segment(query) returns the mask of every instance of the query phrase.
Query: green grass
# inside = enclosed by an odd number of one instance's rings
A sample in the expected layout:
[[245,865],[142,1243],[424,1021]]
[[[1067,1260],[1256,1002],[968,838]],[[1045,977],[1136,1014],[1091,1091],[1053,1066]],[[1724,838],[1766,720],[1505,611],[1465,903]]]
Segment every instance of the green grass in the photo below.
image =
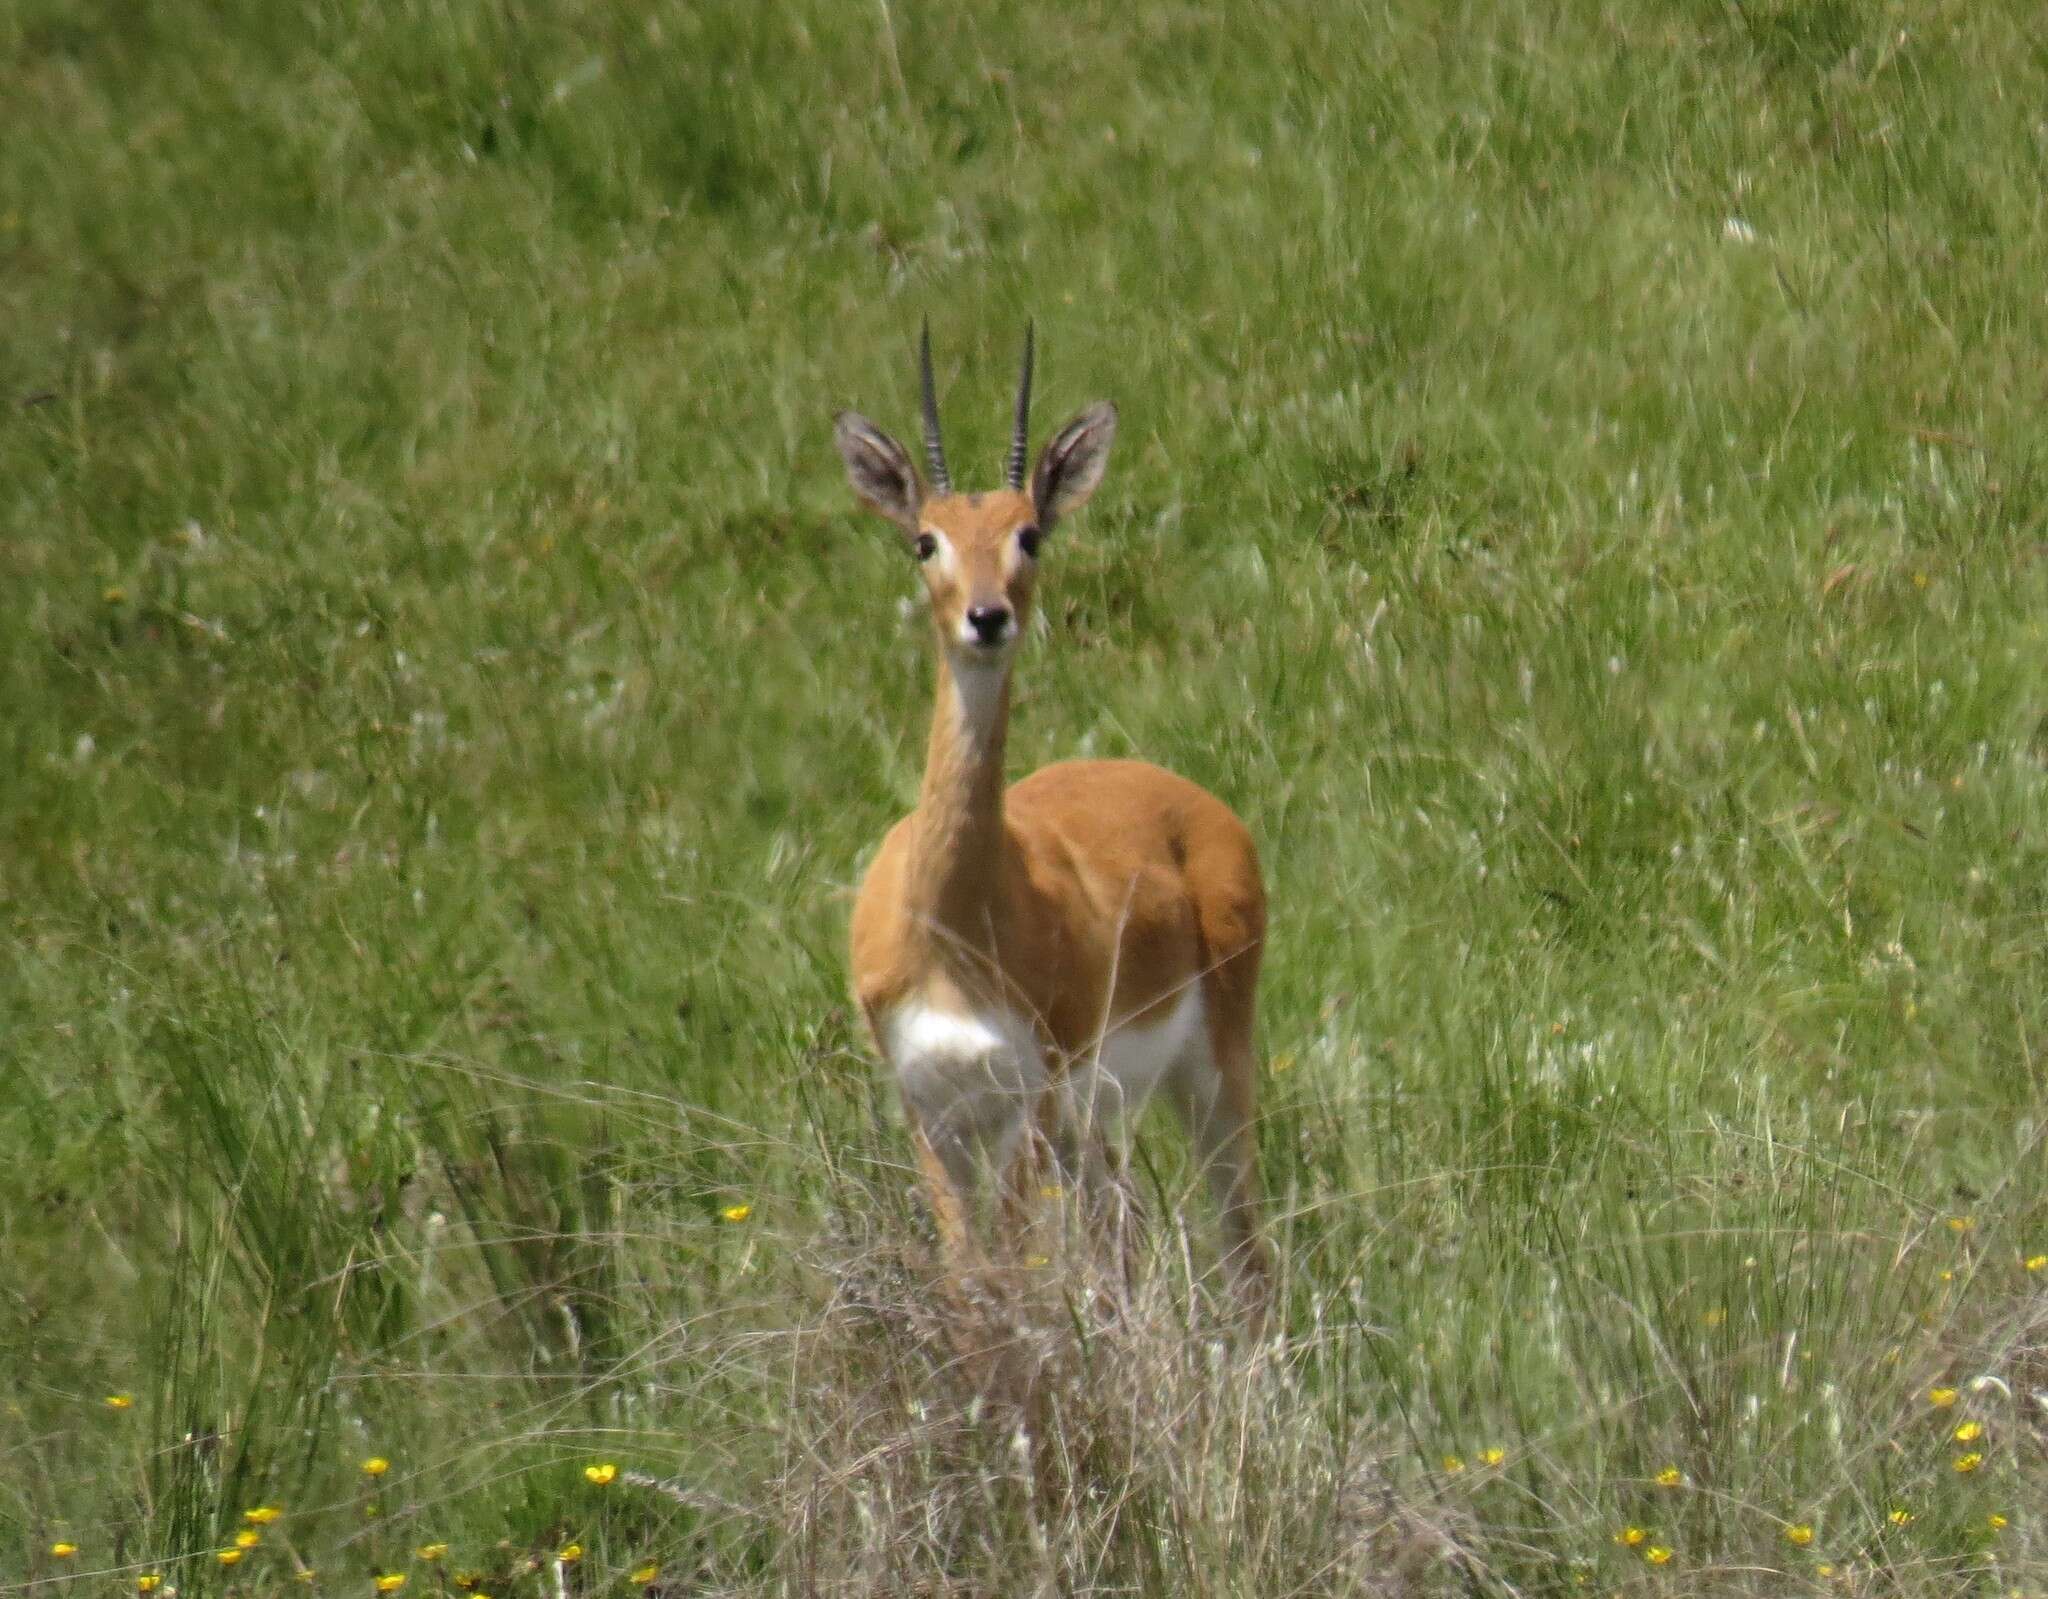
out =
[[[0,11],[0,765],[0,1582],[284,1592],[295,1554],[348,1594],[442,1540],[495,1599],[553,1591],[552,1552],[580,1541],[569,1587],[616,1590],[643,1560],[716,1592],[969,1591],[2038,1594],[2048,1590],[2048,1270],[2048,1068],[2048,798],[2044,52],[2032,6],[1765,0],[1539,8],[920,4],[20,3]],[[1276,908],[1264,1007],[1266,1176],[1287,1264],[1286,1350],[1205,1356],[1207,1317],[1158,1265],[1157,1339],[1068,1351],[1071,1504],[1033,1501],[919,1318],[923,1223],[893,1102],[848,1013],[841,946],[850,885],[917,783],[929,673],[897,541],[852,507],[828,433],[842,404],[911,431],[914,328],[931,315],[956,474],[994,480],[1021,323],[1038,318],[1041,434],[1090,399],[1115,398],[1124,424],[1104,491],[1048,548],[1044,621],[1021,663],[1012,762],[1137,753],[1213,786],[1261,838]],[[1160,1211],[1179,1206],[1180,1145],[1163,1121],[1141,1143]],[[260,1502],[289,1510],[238,1568],[211,1558]]]

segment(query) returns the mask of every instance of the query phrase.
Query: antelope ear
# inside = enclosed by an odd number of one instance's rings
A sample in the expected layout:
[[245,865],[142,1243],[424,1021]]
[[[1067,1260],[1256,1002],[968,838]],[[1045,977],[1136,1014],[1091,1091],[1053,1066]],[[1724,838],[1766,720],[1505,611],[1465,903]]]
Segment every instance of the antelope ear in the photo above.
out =
[[1062,515],[1083,505],[1098,487],[1104,473],[1117,422],[1116,407],[1105,402],[1094,405],[1064,426],[1042,449],[1032,478],[1032,496],[1042,529],[1048,529]]
[[916,534],[923,490],[908,454],[900,444],[861,414],[843,410],[834,417],[834,439],[856,496],[869,508],[893,522],[913,538]]

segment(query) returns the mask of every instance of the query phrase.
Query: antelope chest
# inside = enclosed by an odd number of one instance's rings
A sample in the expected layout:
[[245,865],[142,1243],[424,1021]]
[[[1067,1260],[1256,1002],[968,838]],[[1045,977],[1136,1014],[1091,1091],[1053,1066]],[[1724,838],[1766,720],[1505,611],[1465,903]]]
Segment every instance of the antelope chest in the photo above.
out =
[[911,1116],[949,1166],[978,1155],[1002,1165],[1014,1154],[1037,1100],[1050,1080],[1035,1030],[1025,1018],[1005,1010],[959,1011],[915,999],[900,1004],[878,1020],[880,1042]]
[[[1052,1077],[1036,1029],[1023,1016],[1005,1010],[961,1011],[911,999],[879,1018],[880,1043],[911,1115],[939,1151],[950,1160],[977,1154],[1001,1163],[1011,1156]],[[1205,1061],[1208,1051],[1201,992],[1191,984],[1162,1016],[1143,1025],[1131,1021],[1114,1027],[1070,1062],[1060,1086],[1066,1107],[1085,1124],[1105,1125],[1136,1116],[1163,1081],[1180,1068]],[[1200,1088],[1206,1075],[1198,1071],[1186,1075],[1191,1087]]]

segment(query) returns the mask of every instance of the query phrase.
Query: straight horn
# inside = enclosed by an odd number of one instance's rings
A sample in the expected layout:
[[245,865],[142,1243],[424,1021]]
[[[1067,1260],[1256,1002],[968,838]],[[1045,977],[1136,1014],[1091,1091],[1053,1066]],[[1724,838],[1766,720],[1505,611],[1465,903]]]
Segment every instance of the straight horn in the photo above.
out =
[[951,494],[952,486],[944,455],[932,367],[928,318],[921,324],[920,347],[920,370],[922,394],[922,411],[925,445],[934,487],[941,494]]
[[1015,410],[1015,420],[1007,467],[1007,480],[1011,490],[1019,490],[1023,487],[1028,455],[1028,431],[1034,356],[1034,323],[1028,319]]

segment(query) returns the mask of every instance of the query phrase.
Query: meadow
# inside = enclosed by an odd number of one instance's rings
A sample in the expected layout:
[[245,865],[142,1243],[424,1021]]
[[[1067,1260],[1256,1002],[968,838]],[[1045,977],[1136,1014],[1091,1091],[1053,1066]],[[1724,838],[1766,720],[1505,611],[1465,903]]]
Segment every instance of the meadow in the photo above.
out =
[[[2048,1595],[2048,713],[2047,44],[2024,0],[1562,0],[1558,5],[785,2],[14,0],[0,23],[0,1259],[0,1591],[45,1594],[1192,1594]],[[1099,397],[1124,419],[1103,491],[1050,541],[1009,744],[1015,772],[1080,752],[1158,760],[1224,795],[1261,839],[1274,907],[1263,1007],[1262,1155],[1283,1276],[1278,1338],[1233,1341],[1206,1289],[1207,1216],[1168,1118],[1146,1121],[1134,1157],[1153,1226],[1133,1314],[1098,1327],[1051,1281],[1034,1327],[1053,1377],[1024,1437],[961,1384],[930,1297],[930,1231],[897,1108],[848,1007],[842,945],[851,884],[918,784],[931,675],[910,561],[848,494],[829,428],[841,405],[914,433],[916,325],[930,315],[956,476],[996,481],[1021,326],[1037,318],[1040,434]]]

